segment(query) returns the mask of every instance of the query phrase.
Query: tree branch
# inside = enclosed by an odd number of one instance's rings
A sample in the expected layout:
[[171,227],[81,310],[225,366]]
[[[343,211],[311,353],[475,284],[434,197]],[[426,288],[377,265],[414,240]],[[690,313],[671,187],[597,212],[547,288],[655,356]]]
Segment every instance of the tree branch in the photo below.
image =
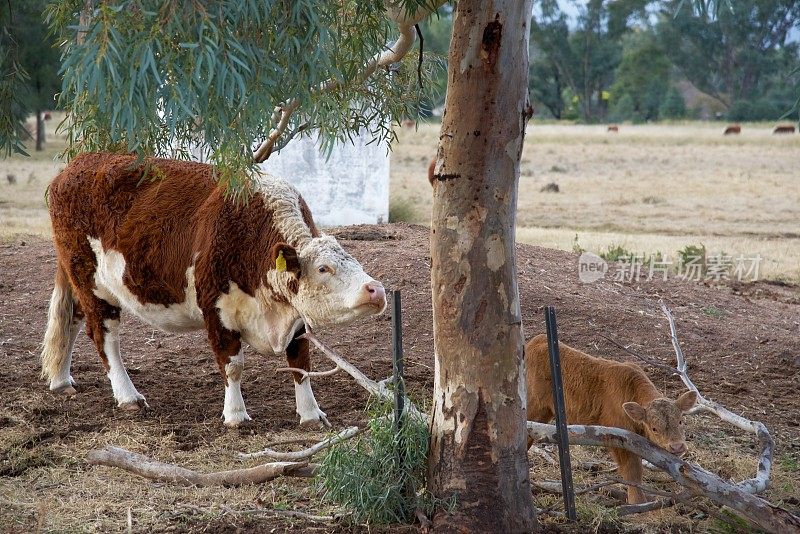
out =
[[[385,400],[393,400],[393,397],[384,384],[390,379],[379,383],[370,379],[357,368],[331,349],[327,348],[314,334],[307,332],[298,338],[304,338],[312,342],[316,347],[322,351],[325,356],[356,380],[356,382],[371,394]],[[418,410],[411,400],[406,397],[405,402],[405,408],[407,413],[423,418],[427,421],[427,415]]]
[[[696,495],[703,496],[720,506],[727,506],[736,512],[751,523],[769,532],[780,533],[800,531],[800,518],[785,509],[778,507],[699,467],[688,463],[660,448],[641,436],[623,429],[597,426],[569,425],[568,432],[570,444],[619,448],[627,450],[648,461],[671,476],[676,482]],[[539,442],[557,443],[557,439],[555,426],[529,421],[527,425],[529,436]]]
[[[389,9],[387,13],[388,17],[399,25],[400,37],[384,51],[376,54],[364,67],[360,74],[361,80],[367,80],[377,69],[400,61],[409,51],[415,40],[415,25],[439,7],[444,4],[446,0],[436,0],[430,8],[434,9],[418,9],[412,16],[407,16],[402,7],[394,7]],[[290,117],[300,106],[301,102],[295,98],[277,107],[273,116],[273,121],[277,125],[269,132],[267,139],[254,151],[253,158],[256,163],[261,163],[269,157],[274,149],[277,141],[283,134],[288,126]],[[324,83],[312,93],[314,94],[332,91],[340,87],[341,83],[334,78]]]
[[87,458],[90,465],[102,465],[124,469],[138,475],[155,481],[200,486],[213,486],[218,485],[231,486],[262,483],[283,476],[312,477],[317,469],[317,465],[306,462],[279,462],[264,464],[251,468],[208,473],[202,473],[170,464],[159,462],[137,453],[115,447],[108,446],[103,449],[89,451]]
[[677,361],[677,366],[674,370],[687,388],[697,394],[697,406],[689,413],[708,412],[712,413],[724,421],[743,430],[754,433],[758,439],[761,451],[756,477],[738,483],[739,488],[750,493],[761,493],[768,487],[773,456],[774,442],[769,432],[764,424],[758,421],[751,421],[730,411],[723,406],[702,396],[698,389],[688,376],[687,369],[687,364],[677,336],[677,331],[674,317],[664,302],[660,301],[661,308],[669,323],[670,329],[670,335]]
[[719,419],[745,431],[755,434],[758,440],[761,453],[757,470],[756,477],[737,483],[741,489],[750,493],[761,493],[766,490],[769,484],[774,447],[774,442],[766,426],[762,422],[748,420],[741,416],[730,411],[723,406],[704,397],[688,375],[688,366],[677,335],[676,323],[672,313],[663,301],[659,301],[660,306],[669,323],[670,329],[670,337],[676,357],[677,364],[675,368],[653,358],[640,354],[603,333],[597,334],[621,349],[648,364],[666,371],[671,375],[677,375],[688,389],[697,393],[697,405],[688,413],[693,414],[704,412],[716,415]]
[[319,452],[337,443],[351,438],[362,432],[365,429],[353,426],[323,440],[306,449],[299,451],[283,452],[274,450],[270,448],[266,448],[260,451],[252,453],[237,453],[238,457],[244,459],[255,458],[265,456],[278,460],[291,461],[299,461],[307,459]]
[[332,375],[336,373],[342,369],[338,365],[334,368],[326,371],[307,371],[302,369],[291,367],[287,367],[277,368],[276,371],[283,372],[288,372],[297,373],[303,376],[301,382],[312,377],[323,377]]

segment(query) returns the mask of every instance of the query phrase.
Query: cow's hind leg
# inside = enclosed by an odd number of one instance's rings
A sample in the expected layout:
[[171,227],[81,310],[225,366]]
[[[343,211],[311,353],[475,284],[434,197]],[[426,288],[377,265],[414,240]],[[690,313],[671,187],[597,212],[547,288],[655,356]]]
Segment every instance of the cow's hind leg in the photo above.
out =
[[65,271],[58,265],[48,313],[48,322],[42,348],[42,378],[49,378],[49,389],[54,392],[71,395],[76,393],[74,380],[71,375],[72,353],[77,336],[84,322],[84,317],[79,304],[74,297],[71,284]]
[[86,316],[86,332],[94,342],[110,381],[114,397],[121,409],[131,411],[148,407],[144,396],[137,391],[130,378],[124,366],[120,350],[119,334],[120,318],[120,308],[93,295],[82,295],[81,304]]
[[[293,373],[296,399],[296,410],[300,418],[300,426],[310,426],[322,424],[327,427],[331,426],[325,414],[319,407],[312,390],[309,377],[298,373]],[[295,338],[289,344],[286,350],[287,360],[290,367],[310,371],[311,369],[308,340]]]

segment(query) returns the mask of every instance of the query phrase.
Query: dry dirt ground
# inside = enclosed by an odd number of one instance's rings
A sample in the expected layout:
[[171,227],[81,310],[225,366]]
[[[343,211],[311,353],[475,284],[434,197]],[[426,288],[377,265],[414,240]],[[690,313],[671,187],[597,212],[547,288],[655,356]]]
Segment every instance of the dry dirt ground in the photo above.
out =
[[[224,388],[202,333],[175,336],[153,331],[131,317],[123,317],[123,351],[132,379],[152,407],[146,413],[131,416],[117,410],[99,360],[87,337],[81,334],[72,364],[79,394],[69,399],[52,395],[39,377],[38,348],[44,330],[54,264],[52,245],[41,237],[14,237],[0,247],[0,531],[122,531],[130,514],[133,531],[334,531],[357,527],[277,516],[275,510],[298,510],[319,514],[337,513],[336,507],[319,499],[310,481],[285,479],[255,487],[202,489],[156,484],[116,469],[86,465],[87,451],[108,444],[129,448],[160,460],[208,471],[240,466],[233,453],[258,450],[274,439],[322,436],[320,432],[299,432],[290,376],[276,371],[285,361],[248,352],[242,389],[253,423],[238,431],[226,430],[220,422]],[[706,396],[745,416],[765,422],[776,440],[774,482],[766,497],[797,512],[800,505],[800,295],[797,287],[765,284],[718,287],[678,281],[622,284],[607,280],[583,285],[578,280],[576,254],[519,244],[517,257],[525,333],[528,338],[543,331],[542,306],[551,304],[557,307],[561,340],[595,354],[618,359],[631,358],[599,335],[603,332],[638,351],[670,363],[674,360],[666,323],[657,304],[661,298],[673,309],[692,378]],[[417,399],[426,400],[432,391],[432,344],[428,233],[424,227],[396,224],[345,228],[333,231],[373,276],[390,288],[403,290],[405,346],[409,387]],[[740,480],[755,474],[755,440],[708,417],[696,416],[690,422],[691,459],[725,477]],[[582,530],[650,532],[705,531],[721,526],[694,509],[681,507],[643,517],[616,518],[590,494],[578,497]],[[317,333],[324,342],[341,352],[373,379],[382,379],[391,373],[388,314],[341,329]],[[315,395],[336,429],[362,421],[366,394],[345,374],[314,380]],[[575,448],[576,485],[591,483],[612,467],[604,451]],[[656,384],[672,396],[680,391],[680,382],[655,369],[648,369]],[[556,470],[532,453],[532,478],[557,478]],[[674,486],[660,473],[647,473],[647,483],[674,490]],[[552,496],[536,494],[538,507],[559,506]],[[318,352],[313,359],[318,368],[329,367]],[[558,519],[547,521],[556,530]]]

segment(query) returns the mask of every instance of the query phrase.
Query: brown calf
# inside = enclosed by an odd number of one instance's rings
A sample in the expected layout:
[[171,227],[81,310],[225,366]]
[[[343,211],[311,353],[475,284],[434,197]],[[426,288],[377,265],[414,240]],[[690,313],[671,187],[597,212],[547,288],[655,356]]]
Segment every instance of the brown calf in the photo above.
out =
[[607,132],[612,133],[617,133],[619,132],[619,128],[618,125],[609,125],[607,128]]
[[[663,397],[643,371],[635,364],[617,362],[591,356],[561,343],[560,350],[566,412],[568,424],[597,425],[621,428],[642,435],[672,453],[682,455],[687,451],[683,423],[683,414],[695,405],[696,393],[691,391],[685,392],[674,401]],[[537,335],[525,347],[528,420],[545,423],[554,416],[547,339],[545,335]],[[642,478],[641,458],[623,449],[609,448],[624,481],[640,483]],[[628,502],[634,504],[646,502],[645,494],[637,487],[628,486]]]
[[724,135],[737,135],[741,133],[741,125],[737,124],[732,124],[734,125],[728,125],[724,131]]
[[795,126],[791,125],[779,125],[774,128],[773,133],[774,134],[794,134],[795,132]]

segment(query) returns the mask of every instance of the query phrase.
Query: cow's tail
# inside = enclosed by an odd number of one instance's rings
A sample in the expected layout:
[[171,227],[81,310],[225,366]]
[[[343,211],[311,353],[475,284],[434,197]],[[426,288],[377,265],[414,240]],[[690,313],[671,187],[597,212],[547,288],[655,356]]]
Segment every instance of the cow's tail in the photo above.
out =
[[54,288],[50,300],[48,315],[48,321],[44,338],[41,356],[42,364],[41,378],[52,380],[58,377],[70,355],[70,337],[74,303],[72,288],[66,272],[59,264],[56,271]]

